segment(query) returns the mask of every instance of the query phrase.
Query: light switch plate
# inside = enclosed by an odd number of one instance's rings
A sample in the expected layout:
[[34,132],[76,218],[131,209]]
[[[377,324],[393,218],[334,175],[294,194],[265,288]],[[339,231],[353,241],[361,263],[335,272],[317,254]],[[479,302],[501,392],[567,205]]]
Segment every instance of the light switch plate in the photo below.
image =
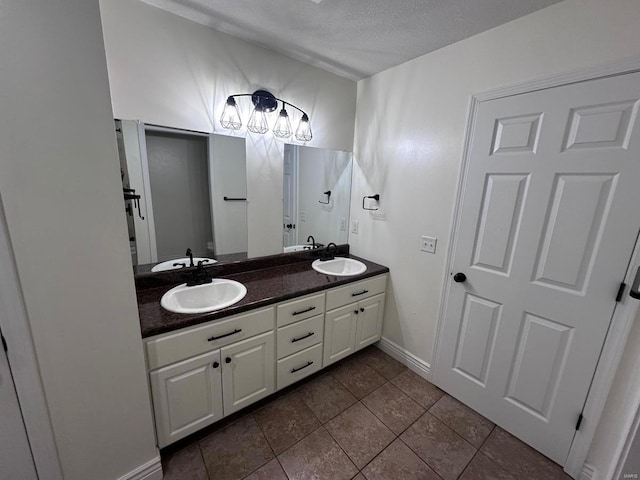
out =
[[437,240],[436,238],[426,236],[422,236],[421,239],[420,246],[420,250],[429,253],[434,253],[436,252],[436,248]]
[[359,221],[352,221],[351,224],[351,233],[356,234],[358,234],[359,225]]
[[300,221],[302,222],[306,222],[307,218],[307,214],[306,211],[301,211],[300,214]]

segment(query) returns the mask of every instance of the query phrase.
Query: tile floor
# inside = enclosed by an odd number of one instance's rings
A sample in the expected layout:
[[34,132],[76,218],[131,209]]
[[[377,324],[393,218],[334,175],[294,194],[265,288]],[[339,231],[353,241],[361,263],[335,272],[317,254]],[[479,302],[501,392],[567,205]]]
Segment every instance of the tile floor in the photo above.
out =
[[375,347],[371,347],[295,385],[162,451],[164,480],[457,480],[569,480],[559,466],[417,375]]

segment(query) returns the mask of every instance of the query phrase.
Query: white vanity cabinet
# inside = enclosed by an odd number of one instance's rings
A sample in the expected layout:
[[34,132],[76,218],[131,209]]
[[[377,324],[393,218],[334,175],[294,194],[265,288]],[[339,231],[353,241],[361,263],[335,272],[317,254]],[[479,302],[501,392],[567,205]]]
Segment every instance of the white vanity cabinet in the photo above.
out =
[[387,274],[327,291],[326,298],[325,335],[323,361],[323,367],[333,363],[379,340],[381,336]]
[[281,389],[321,369],[323,365],[322,360],[322,352],[324,336],[325,293],[322,292],[279,304],[277,310],[277,388]]
[[271,331],[252,338],[226,346],[221,349],[222,367],[222,386],[224,409],[224,414],[228,415],[243,408],[275,391],[274,364],[274,333]]
[[155,336],[145,340],[145,345],[158,441],[158,445],[162,448],[246,406],[267,396],[275,391],[275,364],[274,307],[270,307]]
[[325,367],[379,340],[381,335],[387,274],[383,274],[343,286],[281,302],[275,305],[146,338],[144,342],[159,447],[164,447],[320,370]]
[[159,447],[165,446],[223,418],[222,381],[222,369],[220,363],[220,349],[150,372],[150,383],[155,413],[156,427]]

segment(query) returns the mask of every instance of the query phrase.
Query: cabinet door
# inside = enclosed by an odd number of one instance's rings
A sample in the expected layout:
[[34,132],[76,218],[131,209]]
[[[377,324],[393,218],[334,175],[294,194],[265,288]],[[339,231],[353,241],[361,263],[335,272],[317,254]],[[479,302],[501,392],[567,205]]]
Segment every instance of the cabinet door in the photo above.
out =
[[224,412],[225,416],[239,410],[252,403],[265,397],[275,391],[275,366],[274,333],[271,331],[267,333],[221,348],[221,354],[223,369],[222,373]]
[[384,304],[385,294],[380,294],[359,302],[358,304],[357,327],[355,350],[359,350],[379,340],[381,336],[383,316],[384,314]]
[[351,354],[355,351],[356,326],[357,314],[357,304],[355,303],[338,309],[327,312],[325,318],[325,330],[324,357],[323,366],[326,366],[339,360]]
[[220,350],[211,352],[150,372],[150,382],[154,406],[158,443],[161,448],[174,442],[216,421],[223,417],[222,400]]

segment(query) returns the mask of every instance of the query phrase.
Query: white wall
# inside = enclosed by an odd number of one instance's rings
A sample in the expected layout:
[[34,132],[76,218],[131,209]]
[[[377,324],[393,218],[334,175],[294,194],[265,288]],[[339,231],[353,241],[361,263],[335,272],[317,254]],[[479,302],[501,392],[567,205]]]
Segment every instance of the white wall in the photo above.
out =
[[[101,9],[114,115],[123,119],[136,119],[149,123],[208,132],[228,134],[218,123],[227,96],[236,93],[248,93],[264,87],[277,96],[297,105],[310,115],[314,139],[306,145],[352,151],[356,95],[356,84],[352,81],[245,42],[136,0],[101,0]],[[243,129],[237,134],[247,136],[249,256],[278,253],[282,248],[282,183],[283,143],[270,134],[256,136]],[[249,103],[240,104],[245,124],[250,112]]]
[[156,453],[126,229],[106,66],[97,0],[17,0],[2,3],[0,18],[0,99],[0,188],[8,225],[58,451],[66,480],[115,479],[156,457]]
[[[349,236],[353,253],[387,265],[391,271],[383,335],[427,362],[431,362],[445,269],[445,265],[470,98],[472,94],[559,73],[567,72],[640,54],[640,2],[633,0],[566,0],[558,4],[416,59],[359,82],[354,145],[354,177],[351,218],[360,221],[360,233]],[[362,195],[381,193],[381,207],[387,216],[387,221],[375,220],[360,207]],[[433,255],[419,252],[419,238],[422,234],[438,237],[437,253]],[[629,345],[630,349],[639,350],[638,345]]]
[[[561,72],[566,72],[640,53],[640,2],[632,0],[568,0],[419,58],[359,82],[354,151],[355,163],[351,218],[360,221],[360,233],[349,237],[353,252],[389,266],[393,294],[387,306],[384,335],[427,362],[431,361],[445,265],[470,98],[472,94]],[[381,207],[385,212],[387,221],[375,220],[361,208],[362,195],[381,193]],[[422,234],[438,237],[437,254],[419,252],[419,239]]]

